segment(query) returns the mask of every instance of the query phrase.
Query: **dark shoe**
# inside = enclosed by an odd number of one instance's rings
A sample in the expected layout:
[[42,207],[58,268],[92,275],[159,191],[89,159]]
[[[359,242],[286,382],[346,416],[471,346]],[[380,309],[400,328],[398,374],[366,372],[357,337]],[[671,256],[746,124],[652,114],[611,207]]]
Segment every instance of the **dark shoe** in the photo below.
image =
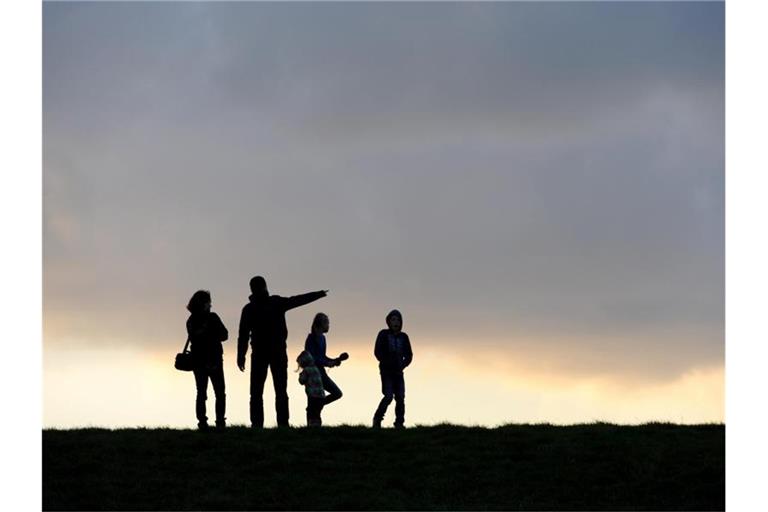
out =
[[381,428],[381,420],[379,419],[374,418],[373,420],[372,427],[377,429]]
[[219,430],[225,430],[226,428],[226,422],[222,421],[223,422],[216,422],[216,429]]
[[208,430],[209,428],[209,426],[207,422],[201,422],[199,423],[198,424],[198,429],[202,431],[203,430]]
[[403,423],[395,423],[394,426],[397,429],[404,429],[405,427]]

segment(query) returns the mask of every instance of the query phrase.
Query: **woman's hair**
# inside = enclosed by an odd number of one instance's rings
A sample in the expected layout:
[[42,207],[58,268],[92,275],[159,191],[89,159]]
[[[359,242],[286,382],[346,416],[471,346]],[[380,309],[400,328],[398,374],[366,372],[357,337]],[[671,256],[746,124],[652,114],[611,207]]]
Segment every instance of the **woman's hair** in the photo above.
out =
[[321,312],[318,312],[315,316],[312,322],[311,328],[311,332],[315,332],[315,329],[320,327],[323,320],[328,318],[326,314]]
[[205,290],[198,290],[193,294],[188,303],[187,308],[188,311],[193,314],[195,313],[202,312],[205,304],[211,301],[211,296],[209,291]]

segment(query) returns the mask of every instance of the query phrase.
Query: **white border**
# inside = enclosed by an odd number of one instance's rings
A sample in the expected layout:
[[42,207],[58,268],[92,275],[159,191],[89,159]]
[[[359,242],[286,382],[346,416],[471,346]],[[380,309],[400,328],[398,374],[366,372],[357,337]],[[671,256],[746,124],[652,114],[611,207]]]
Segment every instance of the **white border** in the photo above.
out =
[[[765,68],[765,22],[768,11],[764,3],[729,0],[726,5],[727,45],[727,144],[726,232],[727,238],[726,283],[727,424],[728,436],[727,505],[729,510],[755,510],[767,503],[763,492],[766,455],[765,410],[766,368],[768,361],[762,311],[767,305],[761,294],[768,284],[765,191],[767,187],[765,149],[768,83]],[[3,181],[0,193],[3,244],[2,277],[5,286],[0,301],[4,316],[3,342],[6,346],[3,377],[4,404],[3,439],[4,502],[13,504],[15,509],[40,510],[41,345],[41,3],[19,0],[0,4],[0,57],[3,66],[0,132],[3,150],[0,154]]]
[[2,183],[0,187],[2,258],[1,272],[3,288],[0,298],[2,328],[2,395],[3,419],[2,424],[3,502],[13,504],[7,510],[39,510],[42,506],[41,482],[42,368],[41,348],[42,298],[41,136],[41,47],[41,3],[33,1],[0,3],[0,60],[2,72],[0,83],[0,127]]
[[768,186],[766,175],[766,127],[768,83],[765,65],[766,30],[765,22],[768,11],[763,2],[735,2],[731,0],[726,3],[726,330],[726,414],[727,436],[726,505],[728,510],[764,510],[768,499],[765,494],[766,434],[766,368],[768,364],[767,338],[764,318],[766,301],[763,295],[768,283],[768,245],[766,241],[766,190]]

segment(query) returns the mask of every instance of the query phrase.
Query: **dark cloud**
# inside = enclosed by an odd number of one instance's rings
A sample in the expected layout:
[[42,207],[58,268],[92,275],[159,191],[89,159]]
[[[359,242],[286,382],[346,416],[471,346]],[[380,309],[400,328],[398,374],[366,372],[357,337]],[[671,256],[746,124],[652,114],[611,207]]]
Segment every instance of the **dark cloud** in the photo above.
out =
[[[646,354],[645,371],[670,373],[723,361],[724,40],[722,3],[328,4],[46,4],[44,8],[44,269],[46,321],[50,335],[90,339],[109,333],[138,344],[178,338],[186,297],[199,286],[213,289],[217,308],[233,326],[251,274],[266,273],[280,294],[330,286],[335,292],[326,308],[338,318],[339,333],[351,339],[367,336],[381,323],[381,314],[395,305],[409,312],[409,326],[424,337],[458,343],[540,338],[565,353],[609,354],[615,368]],[[303,312],[294,318],[300,331],[305,320]]]

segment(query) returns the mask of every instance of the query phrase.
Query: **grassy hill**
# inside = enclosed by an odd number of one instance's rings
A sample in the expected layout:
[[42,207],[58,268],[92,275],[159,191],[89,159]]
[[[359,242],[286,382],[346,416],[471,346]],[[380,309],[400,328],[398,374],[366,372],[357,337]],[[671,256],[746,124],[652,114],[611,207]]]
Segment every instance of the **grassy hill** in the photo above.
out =
[[665,424],[626,426],[591,424],[564,427],[545,425],[512,425],[491,429],[445,425],[402,430],[350,427],[271,429],[256,432],[239,426],[223,432],[159,429],[102,430],[43,430],[43,507],[47,510],[326,510],[330,509],[359,510],[439,509],[570,510],[723,510],[725,505],[725,425],[684,426]]

